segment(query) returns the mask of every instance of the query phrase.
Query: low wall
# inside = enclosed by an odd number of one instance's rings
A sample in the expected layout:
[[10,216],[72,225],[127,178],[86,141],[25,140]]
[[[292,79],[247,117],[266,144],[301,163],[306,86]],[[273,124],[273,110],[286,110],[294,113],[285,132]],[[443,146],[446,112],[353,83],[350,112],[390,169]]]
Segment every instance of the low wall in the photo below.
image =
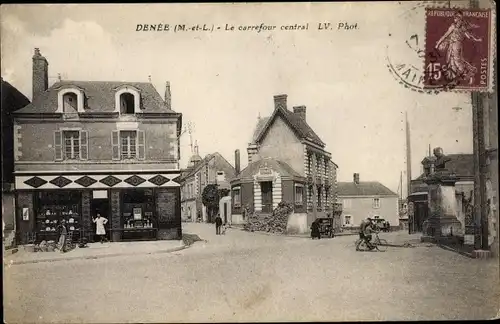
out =
[[301,234],[309,232],[308,219],[307,213],[295,213],[291,212],[293,213],[288,217],[287,227],[286,232],[289,234]]

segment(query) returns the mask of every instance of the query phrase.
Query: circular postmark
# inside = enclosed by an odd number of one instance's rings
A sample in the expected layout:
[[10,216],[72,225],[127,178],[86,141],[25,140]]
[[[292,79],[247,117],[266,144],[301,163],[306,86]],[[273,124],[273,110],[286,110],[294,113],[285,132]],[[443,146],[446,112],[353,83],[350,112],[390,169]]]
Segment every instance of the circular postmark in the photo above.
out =
[[[388,31],[388,43],[386,47],[386,59],[387,67],[390,72],[397,81],[406,88],[420,93],[435,94],[440,92],[453,90],[458,84],[458,76],[446,73],[446,65],[433,70],[426,69],[426,61],[436,62],[442,54],[435,47],[430,50],[426,50],[426,9],[430,4],[425,2],[414,5],[408,8],[408,4],[401,4],[402,8],[402,13],[393,19],[394,22]],[[448,1],[436,1],[432,3],[432,7],[449,7]],[[433,80],[439,77],[440,83],[433,84]],[[437,64],[431,64],[432,68]]]

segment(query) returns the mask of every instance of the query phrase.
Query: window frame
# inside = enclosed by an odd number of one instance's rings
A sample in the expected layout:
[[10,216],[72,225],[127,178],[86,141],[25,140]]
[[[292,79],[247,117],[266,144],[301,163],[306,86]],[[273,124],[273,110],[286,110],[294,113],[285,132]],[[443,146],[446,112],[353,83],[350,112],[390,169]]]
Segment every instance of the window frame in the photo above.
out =
[[233,187],[231,191],[233,192],[233,205],[236,209],[237,208],[241,207],[241,187]]
[[[295,184],[294,187],[294,204],[298,206],[303,206],[304,204],[303,199],[304,201],[304,185],[300,184]],[[301,196],[299,201],[297,198],[297,189],[300,189],[301,191]]]
[[[344,215],[343,225],[346,226],[352,226],[353,222],[353,218],[352,215]],[[347,223],[347,218],[350,221],[348,222]]]
[[[63,152],[63,160],[80,160],[81,144],[81,132],[78,130],[63,130],[62,133],[62,137],[63,143],[62,148]],[[70,139],[70,143],[71,157],[68,157],[67,144],[68,139]],[[69,135],[77,135],[75,136],[67,136]],[[79,143],[75,144],[76,140]],[[74,146],[77,145],[76,147]]]
[[73,86],[69,87],[65,87],[64,89],[59,90],[58,95],[58,106],[56,112],[56,113],[67,114],[72,115],[70,114],[75,114],[75,112],[65,112],[64,109],[64,95],[71,93],[75,94],[77,99],[77,109],[76,114],[85,112],[84,109],[84,98],[85,98],[83,90],[77,87]]
[[[116,90],[115,95],[115,112],[119,113],[120,115],[129,116],[139,113],[142,111],[141,102],[141,97],[140,90],[132,86],[128,85],[123,85],[115,89]],[[129,93],[133,95],[134,97],[134,114],[125,114],[121,113],[121,95],[125,93]]]
[[372,202],[374,210],[375,209],[379,209],[381,205],[381,201],[379,197],[375,197],[374,199],[373,197],[373,202]]

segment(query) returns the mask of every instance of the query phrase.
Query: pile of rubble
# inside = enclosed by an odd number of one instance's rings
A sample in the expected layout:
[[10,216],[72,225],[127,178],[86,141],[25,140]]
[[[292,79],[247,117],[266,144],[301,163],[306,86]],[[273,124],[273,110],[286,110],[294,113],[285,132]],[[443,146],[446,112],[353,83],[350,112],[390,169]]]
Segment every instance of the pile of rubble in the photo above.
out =
[[272,214],[268,215],[260,215],[256,213],[250,213],[248,216],[248,222],[244,225],[244,229],[251,232],[258,231],[271,233],[278,234],[284,234],[286,230],[289,216],[293,210],[293,205],[285,202],[280,202]]

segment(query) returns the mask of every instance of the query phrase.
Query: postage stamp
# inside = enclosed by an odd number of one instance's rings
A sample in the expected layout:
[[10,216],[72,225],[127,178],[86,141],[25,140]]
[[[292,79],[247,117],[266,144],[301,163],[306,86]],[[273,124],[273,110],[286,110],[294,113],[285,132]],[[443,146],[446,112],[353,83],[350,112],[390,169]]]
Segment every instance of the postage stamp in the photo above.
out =
[[493,39],[492,9],[438,8],[426,8],[425,15],[425,22],[426,26],[425,41],[424,89],[431,89],[473,91],[485,92],[492,91],[494,70],[493,63],[494,56],[493,47]]

